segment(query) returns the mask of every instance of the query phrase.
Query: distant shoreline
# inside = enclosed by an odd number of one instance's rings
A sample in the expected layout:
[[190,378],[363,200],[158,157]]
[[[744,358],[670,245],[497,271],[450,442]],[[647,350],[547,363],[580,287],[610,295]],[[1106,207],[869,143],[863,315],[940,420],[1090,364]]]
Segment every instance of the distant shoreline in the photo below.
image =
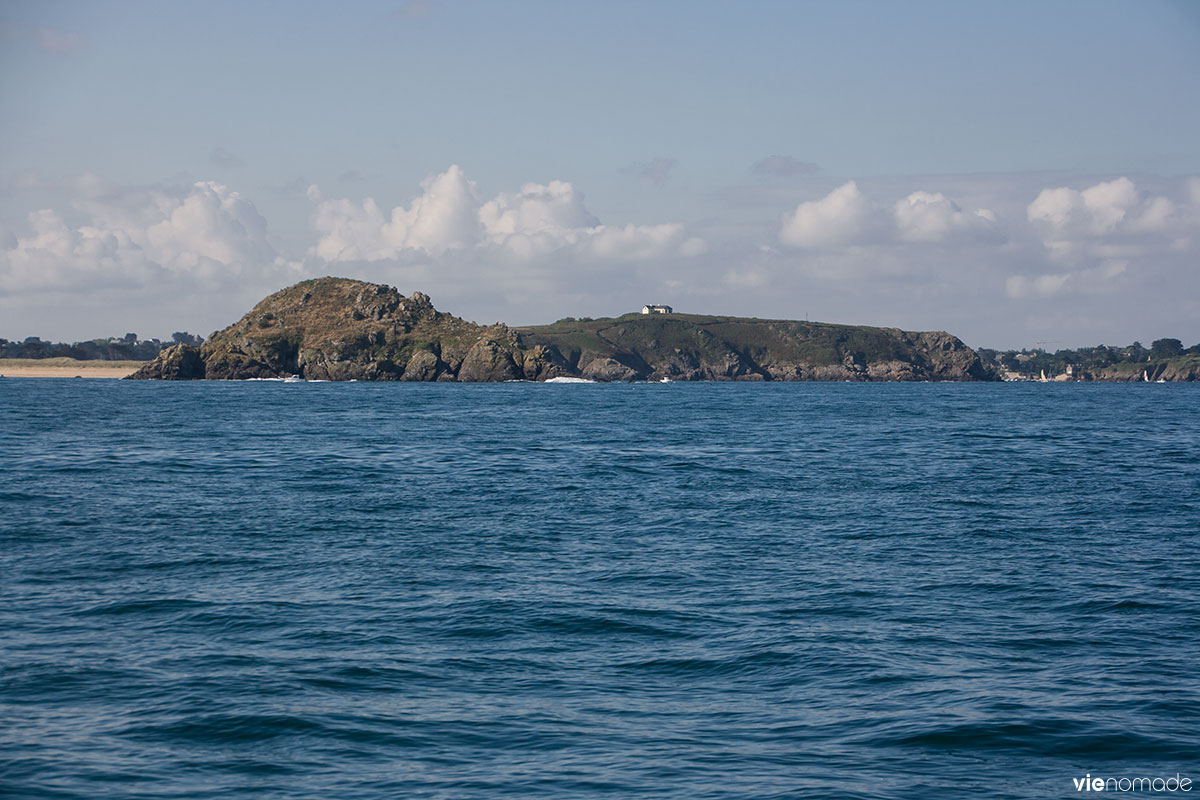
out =
[[119,379],[135,373],[145,362],[135,361],[80,360],[68,358],[50,358],[48,359],[0,359],[0,376],[8,378],[92,378]]

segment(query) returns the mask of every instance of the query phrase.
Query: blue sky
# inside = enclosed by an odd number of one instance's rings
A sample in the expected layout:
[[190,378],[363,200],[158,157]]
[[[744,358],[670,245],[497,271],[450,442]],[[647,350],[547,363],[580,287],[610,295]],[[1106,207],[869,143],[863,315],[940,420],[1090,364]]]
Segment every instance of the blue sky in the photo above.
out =
[[231,3],[5,2],[0,7],[0,312],[0,337],[82,338],[132,330],[148,335],[223,327],[263,294],[311,274],[345,274],[431,293],[439,307],[479,321],[544,322],[565,315],[616,314],[651,300],[688,310],[948,329],[975,345],[1021,347],[1043,338],[1078,344],[1200,335],[1200,2],[509,3],[430,1],[404,3]]

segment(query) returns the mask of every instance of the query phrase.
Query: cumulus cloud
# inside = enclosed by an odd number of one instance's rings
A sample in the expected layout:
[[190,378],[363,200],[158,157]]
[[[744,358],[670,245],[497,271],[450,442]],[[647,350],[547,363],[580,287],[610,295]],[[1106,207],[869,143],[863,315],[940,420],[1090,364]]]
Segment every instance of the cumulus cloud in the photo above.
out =
[[1039,242],[1046,259],[1042,274],[1026,272],[1008,277],[1005,287],[1007,296],[1018,299],[1053,297],[1069,293],[1092,293],[1111,290],[1130,283],[1124,276],[1144,273],[1158,264],[1173,263],[1194,253],[1195,235],[1200,229],[1200,179],[1191,178],[1184,182],[1182,197],[1175,199],[1142,191],[1130,178],[1124,176],[1080,189],[1059,186],[1043,188],[1025,209],[1030,234]]
[[11,292],[51,289],[88,289],[95,286],[129,285],[176,279],[215,284],[254,272],[284,269],[288,266],[268,241],[266,222],[250,202],[221,184],[203,181],[181,189],[143,189],[104,191],[98,187],[75,202],[76,209],[89,217],[89,224],[71,226],[54,210],[44,209],[28,214],[28,233],[11,233],[0,249],[0,286]]
[[[442,307],[475,319],[533,323],[565,314],[613,315],[655,299],[685,310],[854,322],[952,330],[977,345],[1019,345],[1047,326],[1062,326],[1069,316],[1096,320],[1082,337],[1096,341],[1174,335],[1195,321],[1200,237],[1200,179],[1143,177],[1082,181],[1071,187],[1049,186],[1041,175],[891,177],[850,182],[800,204],[785,182],[756,182],[766,200],[686,226],[677,221],[609,224],[591,211],[581,190],[568,181],[535,182],[485,194],[455,165],[425,180],[413,198],[398,204],[342,197],[348,185],[332,181],[324,191],[299,178],[288,183],[288,196],[308,196],[311,236],[290,241],[294,252],[308,252],[303,268],[279,252],[266,222],[248,199],[222,184],[205,181],[181,186],[120,187],[91,174],[63,177],[28,170],[8,177],[9,198],[37,210],[0,226],[0,316],[24,336],[58,308],[77,308],[79,337],[91,335],[101,317],[122,325],[131,308],[164,329],[225,324],[266,293],[310,274],[346,274],[431,293]],[[68,207],[47,198],[61,194],[74,198]]]
[[1200,229],[1200,179],[1193,177],[1185,181],[1181,198],[1174,200],[1164,195],[1155,195],[1141,190],[1126,176],[1109,181],[1097,183],[1081,190],[1065,187],[1043,188],[1025,210],[1030,227],[1052,259],[1061,262],[1077,262],[1111,258],[1137,259],[1170,252],[1189,251],[1194,245],[1194,236]]
[[599,222],[584,206],[582,193],[577,192],[570,183],[562,181],[553,181],[545,185],[526,183],[518,193],[510,194],[502,193],[482,206],[480,214],[484,225],[489,234],[500,236],[551,231],[562,232],[599,226]]
[[311,253],[326,261],[376,261],[396,258],[406,251],[423,251],[431,255],[439,255],[450,249],[460,249],[478,243],[482,229],[479,219],[479,200],[475,186],[457,165],[452,165],[445,173],[427,178],[422,184],[423,193],[407,208],[397,206],[386,215],[371,197],[359,204],[347,199],[322,200],[319,188],[315,186],[309,188],[309,198],[319,201],[310,221],[320,238]]
[[888,208],[866,198],[855,181],[849,181],[818,200],[800,203],[794,211],[784,216],[779,236],[781,243],[797,247],[810,248],[903,242],[910,243],[941,243],[953,237],[991,236],[995,233],[996,215],[986,208],[966,213],[955,203],[940,193],[913,192]]
[[422,182],[422,193],[407,207],[399,206],[386,213],[370,197],[359,203],[346,199],[324,199],[318,187],[310,187],[309,196],[317,204],[311,220],[319,239],[309,254],[327,262],[400,260],[443,255],[449,251],[475,250],[503,254],[516,261],[533,261],[558,252],[586,259],[636,261],[671,255],[693,256],[704,251],[703,241],[687,237],[682,224],[605,226],[585,208],[583,195],[567,182],[527,183],[516,193],[501,193],[485,202],[457,164],[445,171]]
[[853,180],[835,189],[819,200],[800,203],[792,214],[785,215],[779,237],[784,244],[800,247],[819,247],[854,243],[863,238],[868,232],[871,210],[867,201]]
[[816,173],[819,169],[818,165],[814,163],[801,161],[786,155],[771,155],[753,164],[751,170],[754,174],[779,177],[791,177]]
[[1066,187],[1044,188],[1027,208],[1027,219],[1040,234],[1045,242],[1050,243],[1127,234],[1166,232],[1178,219],[1176,204],[1166,197],[1145,195],[1126,176],[1111,181],[1098,183],[1080,191]]
[[980,209],[973,212],[965,212],[942,194],[917,191],[896,202],[893,208],[893,215],[900,240],[911,242],[941,242],[956,234],[987,234],[992,231],[996,222],[996,215],[988,209]]

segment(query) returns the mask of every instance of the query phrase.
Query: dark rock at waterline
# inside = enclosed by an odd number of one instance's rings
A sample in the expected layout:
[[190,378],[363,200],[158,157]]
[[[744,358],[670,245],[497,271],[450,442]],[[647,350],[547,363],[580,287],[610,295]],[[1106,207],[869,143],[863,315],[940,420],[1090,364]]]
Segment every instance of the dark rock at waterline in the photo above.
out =
[[137,379],[150,378],[164,380],[189,380],[204,379],[206,375],[206,365],[198,348],[189,344],[178,344],[160,352],[154,360],[144,365],[136,372],[127,377]]

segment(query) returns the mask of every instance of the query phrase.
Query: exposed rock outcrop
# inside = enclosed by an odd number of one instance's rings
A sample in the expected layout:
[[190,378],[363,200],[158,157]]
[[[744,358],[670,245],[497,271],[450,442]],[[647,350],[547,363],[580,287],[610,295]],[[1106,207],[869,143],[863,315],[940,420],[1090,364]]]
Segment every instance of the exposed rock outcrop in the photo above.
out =
[[189,380],[204,379],[206,375],[206,365],[198,348],[189,344],[177,344],[160,352],[154,360],[144,365],[128,378],[136,379],[145,378],[152,378],[164,380]]
[[1089,370],[1081,370],[1076,380],[1112,382],[1156,382],[1160,380],[1167,382],[1194,382],[1200,380],[1200,358],[1194,355],[1156,360],[1144,363],[1128,362],[1113,365],[1109,367]]
[[347,279],[323,278],[303,282],[265,298],[238,322],[215,334],[198,349],[188,344],[169,348],[130,377],[141,379],[229,379],[301,377],[330,380],[495,382],[573,376],[602,381],[671,380],[762,381],[766,380],[911,381],[921,380],[964,381],[996,379],[972,350],[951,334],[791,321],[673,314],[629,315],[615,319],[563,320],[552,325],[512,329],[500,323],[484,327],[436,310],[428,296],[418,292],[406,297],[392,287]]

